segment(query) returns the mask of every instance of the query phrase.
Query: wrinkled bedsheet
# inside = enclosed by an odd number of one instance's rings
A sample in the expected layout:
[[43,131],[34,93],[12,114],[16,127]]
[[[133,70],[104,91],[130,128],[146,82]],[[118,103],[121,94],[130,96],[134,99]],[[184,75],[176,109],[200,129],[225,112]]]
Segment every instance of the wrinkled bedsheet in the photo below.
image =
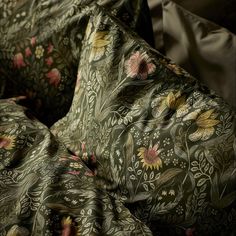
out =
[[[0,126],[0,236],[27,235],[78,235],[225,235],[236,235],[236,161],[235,112],[223,99],[207,88],[181,68],[157,52],[146,41],[152,43],[151,38],[142,39],[142,30],[138,31],[139,19],[143,17],[140,11],[143,1],[116,1],[116,5],[108,1],[63,1],[64,5],[55,1],[44,1],[38,3],[32,0],[32,5],[24,8],[27,1],[20,1],[15,12],[2,14],[1,25],[2,40],[0,44],[1,73]],[[27,21],[22,14],[26,8],[29,13]],[[24,19],[14,24],[14,20],[18,15]],[[16,38],[18,34],[26,35],[24,39]],[[3,22],[12,22],[10,27]],[[128,18],[129,25],[123,21]],[[17,26],[23,28],[19,33]],[[42,26],[47,18],[47,24]]]

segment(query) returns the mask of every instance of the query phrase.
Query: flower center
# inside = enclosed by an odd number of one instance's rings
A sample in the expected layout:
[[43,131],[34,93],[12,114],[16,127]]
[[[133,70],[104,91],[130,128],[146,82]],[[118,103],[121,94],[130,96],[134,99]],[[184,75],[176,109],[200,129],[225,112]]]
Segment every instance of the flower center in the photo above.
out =
[[141,60],[141,63],[140,61],[138,72],[141,74],[149,72],[148,71],[148,66],[145,60]]
[[0,139],[0,148],[2,148],[6,147],[10,144],[10,140],[9,139],[1,138]]
[[145,152],[145,156],[144,158],[146,163],[149,164],[153,164],[157,162],[158,158],[158,157],[155,150],[151,149],[152,150],[148,150]]

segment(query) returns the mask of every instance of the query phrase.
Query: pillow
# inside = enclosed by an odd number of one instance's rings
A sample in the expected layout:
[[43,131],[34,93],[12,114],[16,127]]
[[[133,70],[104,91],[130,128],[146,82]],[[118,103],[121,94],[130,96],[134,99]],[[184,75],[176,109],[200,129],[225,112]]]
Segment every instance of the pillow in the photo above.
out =
[[231,105],[236,106],[236,96],[235,92],[236,84],[236,72],[234,68],[236,57],[235,58],[236,44],[236,36],[224,28],[198,16],[186,10],[172,1],[166,0],[168,1],[163,1],[163,24],[164,44],[166,55],[178,64],[184,67],[185,69],[198,78],[226,99]]
[[95,7],[91,12],[81,50],[81,56],[72,106],[67,115],[52,126],[51,131],[65,144],[68,149],[80,157],[96,174],[96,183],[116,198],[121,200],[137,218],[146,223],[155,233],[161,232],[165,235],[188,235],[194,231],[198,235],[228,234],[235,231],[235,204],[236,200],[235,183],[235,114],[225,102],[213,92],[202,85],[182,69],[162,56],[136,35],[131,34],[110,15]]
[[[47,125],[51,125],[57,120],[65,115],[69,108],[72,100],[80,54],[81,43],[87,22],[89,16],[87,12],[97,1],[70,0],[56,1],[26,1],[1,2],[0,6],[0,34],[1,38],[0,47],[0,67],[1,77],[5,82],[5,89],[3,97],[21,96],[23,95],[28,98],[22,104],[32,109],[37,117]],[[141,27],[140,22],[148,23],[147,16],[139,13],[143,6],[147,12],[147,8],[144,0],[137,0],[134,5],[127,0],[116,0],[110,8],[111,12],[125,22],[125,24],[135,30]],[[100,1],[100,4],[104,7],[111,5],[111,1]],[[148,41],[147,31],[143,32],[139,31],[141,35],[145,33]],[[150,29],[147,23],[147,29]]]

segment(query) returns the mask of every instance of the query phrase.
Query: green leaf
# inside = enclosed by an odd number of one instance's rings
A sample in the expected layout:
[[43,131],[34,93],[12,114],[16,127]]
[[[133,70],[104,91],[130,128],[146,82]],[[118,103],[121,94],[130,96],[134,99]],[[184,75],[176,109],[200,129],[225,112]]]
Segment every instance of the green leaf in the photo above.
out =
[[156,189],[160,188],[162,185],[166,184],[178,175],[183,172],[183,169],[177,168],[171,168],[167,170],[162,173],[156,184]]
[[190,163],[192,164],[190,165],[194,166],[198,166],[198,162],[196,161],[194,161]]
[[214,170],[213,166],[211,166],[209,170],[209,174],[212,175]]
[[154,172],[153,171],[150,173],[150,177],[148,177],[152,180],[154,176]]
[[205,185],[201,186],[200,191],[200,193],[204,192],[207,186],[207,184],[203,184]]
[[206,178],[204,178],[200,179],[197,183],[198,188],[199,187],[203,185],[207,180]]
[[144,189],[147,191],[149,191],[148,186],[145,184],[143,184]]
[[191,170],[192,171],[194,172],[199,170],[198,167],[192,167]]
[[125,143],[125,147],[124,147],[125,149],[126,159],[129,160],[132,158],[134,150],[134,143],[133,138],[131,134],[132,133],[128,133],[126,142]]
[[148,174],[144,173],[144,180],[147,181],[148,176],[146,175]]
[[195,178],[199,178],[202,174],[199,172],[195,174],[194,177]]
[[142,171],[143,170],[138,170],[137,173],[137,175],[141,175]]
[[205,172],[207,172],[209,168],[209,164],[208,162],[204,169]]

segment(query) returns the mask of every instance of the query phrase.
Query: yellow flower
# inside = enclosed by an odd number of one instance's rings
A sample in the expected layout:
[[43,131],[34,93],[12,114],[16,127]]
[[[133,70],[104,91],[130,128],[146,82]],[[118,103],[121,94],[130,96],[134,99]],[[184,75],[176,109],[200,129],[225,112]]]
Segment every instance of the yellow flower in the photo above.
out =
[[15,136],[7,135],[0,135],[0,148],[3,148],[7,150],[11,150],[15,145]]
[[41,46],[37,46],[35,50],[35,54],[36,58],[40,59],[43,55],[44,53],[44,48],[40,45]]
[[198,126],[197,130],[193,133],[189,135],[189,139],[192,141],[205,140],[209,139],[214,133],[215,130],[214,125],[215,127],[220,121],[215,119],[217,115],[218,114],[214,113],[214,109],[210,109],[210,110],[200,114],[200,110],[193,112],[186,116],[184,120],[189,120],[193,119],[196,120],[196,125]]
[[167,107],[168,107],[173,110],[176,110],[182,106],[185,105],[185,96],[181,96],[181,94],[179,90],[175,95],[173,92],[171,92],[169,93],[166,99],[166,103]]
[[65,216],[62,220],[62,225],[71,225],[72,223],[72,218],[71,220],[70,216],[66,217]]
[[183,69],[177,65],[170,62],[165,59],[161,59],[160,62],[160,63],[164,65],[169,69],[178,75],[182,75],[183,73]]
[[176,115],[177,117],[181,117],[187,113],[188,111],[189,106],[186,102],[186,99],[184,95],[181,95],[181,93],[182,92],[178,91],[174,94],[175,93],[171,92],[165,97],[161,97],[157,98],[155,102],[158,105],[154,106],[153,113],[154,117],[155,117],[161,114],[167,109],[175,110],[176,111]]
[[104,55],[106,47],[110,42],[109,35],[108,36],[108,31],[101,31],[94,33],[92,39],[91,37],[92,43],[92,53],[90,59],[91,60],[97,60],[101,58]]
[[152,171],[152,169],[157,169],[158,171],[161,166],[162,168],[162,161],[159,156],[159,152],[161,152],[158,150],[158,146],[157,144],[152,147],[150,146],[148,150],[146,147],[142,147],[138,149],[138,155],[141,160],[142,164],[143,162],[143,167],[145,167],[147,171],[149,167]]
[[7,235],[5,236],[27,236],[31,233],[24,227],[21,227],[17,225],[13,225],[7,233]]

